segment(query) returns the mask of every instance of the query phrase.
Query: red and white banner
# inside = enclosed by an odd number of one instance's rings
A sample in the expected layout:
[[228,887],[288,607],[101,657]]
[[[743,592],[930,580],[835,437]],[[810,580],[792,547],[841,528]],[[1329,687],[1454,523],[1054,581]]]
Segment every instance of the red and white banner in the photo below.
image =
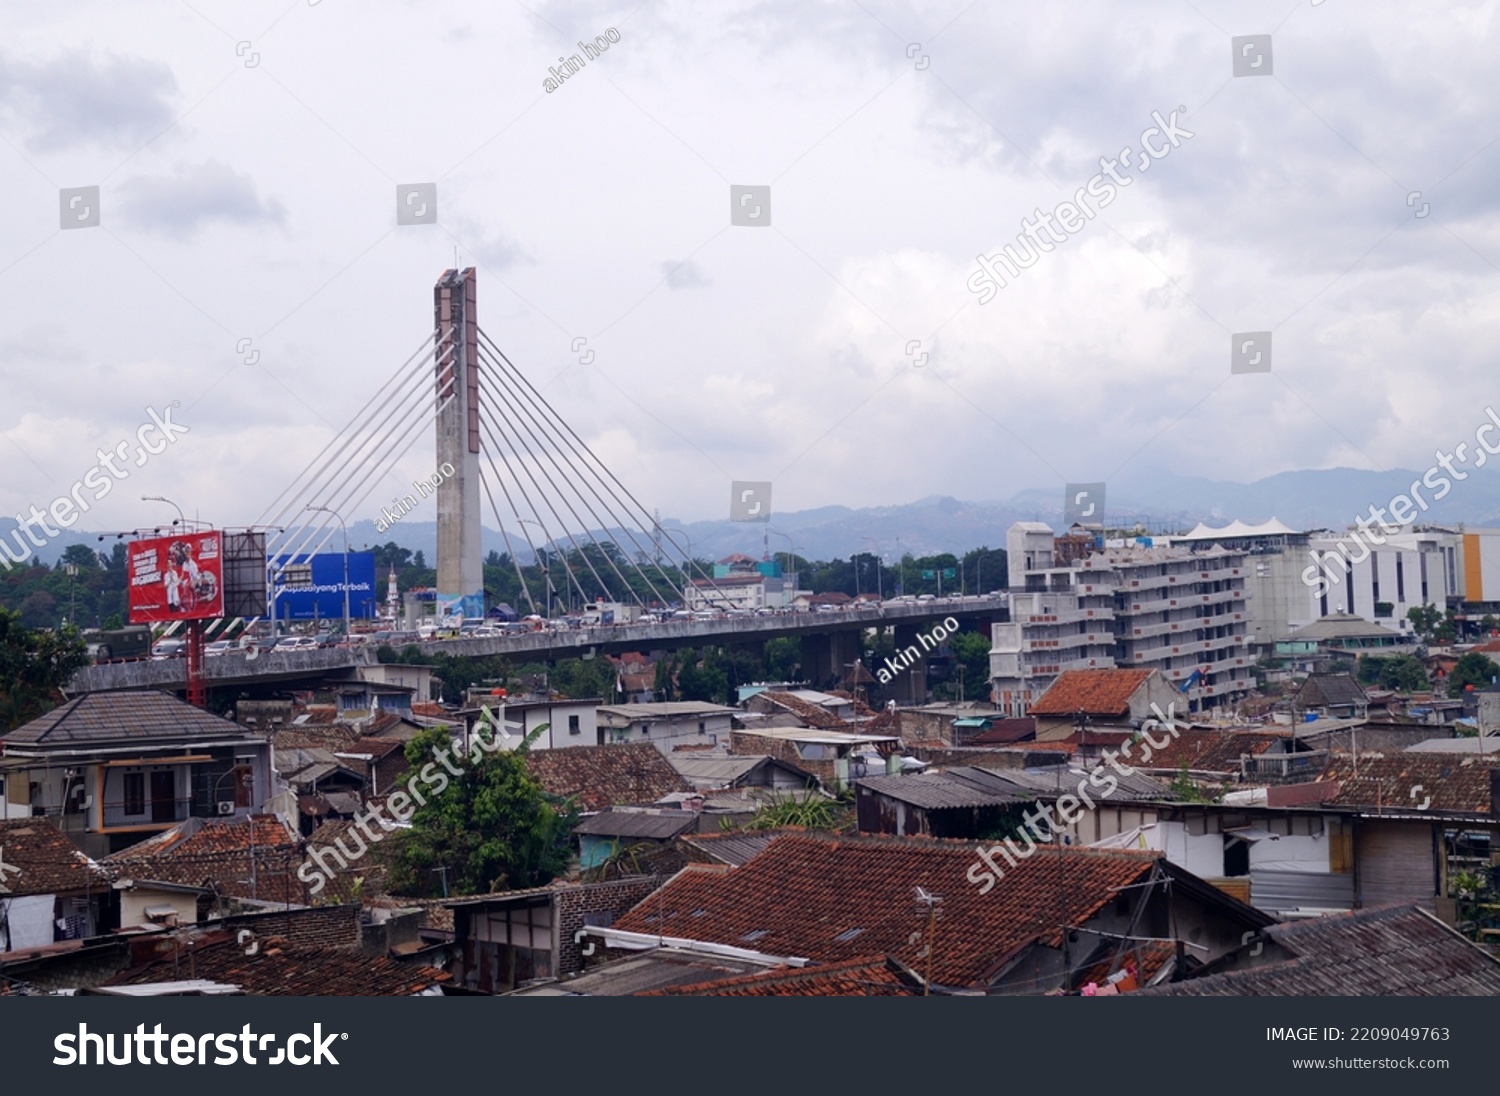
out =
[[128,600],[130,623],[147,623],[191,619],[213,619],[223,615],[222,534],[218,531],[185,533],[130,542],[127,551]]

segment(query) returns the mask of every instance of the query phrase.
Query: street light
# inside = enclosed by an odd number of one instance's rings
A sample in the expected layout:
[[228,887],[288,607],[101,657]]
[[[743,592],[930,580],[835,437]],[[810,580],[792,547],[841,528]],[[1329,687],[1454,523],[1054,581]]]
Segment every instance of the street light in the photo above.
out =
[[344,550],[343,555],[343,631],[345,644],[349,644],[350,630],[349,584],[349,549],[347,531],[344,521],[337,511],[327,506],[309,504],[306,509],[310,511],[331,513],[339,522],[343,533]]
[[169,499],[162,496],[142,495],[141,501],[156,501],[166,503],[172,506],[178,512],[178,523],[185,528],[186,523],[185,518],[181,509],[176,503]]

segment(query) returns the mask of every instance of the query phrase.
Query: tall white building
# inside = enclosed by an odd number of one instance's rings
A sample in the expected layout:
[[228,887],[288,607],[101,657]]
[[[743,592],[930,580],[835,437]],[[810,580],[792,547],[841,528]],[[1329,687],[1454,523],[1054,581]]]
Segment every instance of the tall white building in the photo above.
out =
[[992,626],[991,679],[996,704],[1018,716],[1065,670],[1125,667],[1159,670],[1197,710],[1237,702],[1252,686],[1246,552],[1211,545],[1201,550],[1155,546],[1148,541],[1108,544],[1088,531],[1058,537],[1042,523],[1013,524],[1007,535],[1010,581],[1011,621]]

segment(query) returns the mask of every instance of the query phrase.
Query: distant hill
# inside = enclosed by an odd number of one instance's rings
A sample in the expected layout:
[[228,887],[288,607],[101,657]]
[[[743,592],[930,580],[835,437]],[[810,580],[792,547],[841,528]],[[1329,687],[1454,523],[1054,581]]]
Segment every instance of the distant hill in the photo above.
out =
[[[664,518],[661,525],[700,558],[720,558],[736,551],[759,556],[765,546],[774,554],[791,550],[808,559],[832,559],[876,548],[892,562],[905,552],[922,555],[1004,545],[1006,529],[1017,520],[1039,520],[1060,526],[1064,490],[1060,487],[1024,490],[1005,500],[967,502],[946,496],[932,496],[904,504],[856,509],[835,505],[774,515],[769,525],[721,520],[691,521]],[[1408,490],[1423,474],[1403,469],[1384,472],[1337,468],[1324,470],[1285,472],[1247,484],[1187,476],[1139,473],[1107,484],[1106,515],[1115,524],[1140,523],[1153,532],[1184,530],[1202,521],[1216,526],[1237,519],[1253,524],[1275,517],[1295,528],[1344,528],[1358,516]],[[1426,491],[1430,508],[1422,519],[1433,523],[1477,527],[1500,526],[1500,461],[1482,469],[1473,469],[1438,502]],[[356,549],[389,542],[424,554],[430,566],[435,561],[436,523],[405,519],[380,534],[371,520],[349,525],[350,544]],[[68,530],[37,551],[43,562],[53,563],[69,544],[108,549],[93,533]],[[636,531],[634,540],[619,530],[609,536],[630,555],[651,550],[649,535]],[[482,533],[483,550],[506,551],[505,538],[487,526]],[[512,534],[511,546],[525,562],[530,558],[523,541]],[[9,536],[16,522],[0,518],[0,535]],[[325,550],[337,551],[343,539],[336,533]]]

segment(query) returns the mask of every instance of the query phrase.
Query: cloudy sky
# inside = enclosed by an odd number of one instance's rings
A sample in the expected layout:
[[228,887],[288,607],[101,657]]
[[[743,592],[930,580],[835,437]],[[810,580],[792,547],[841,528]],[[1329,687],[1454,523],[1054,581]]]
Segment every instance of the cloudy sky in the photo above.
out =
[[[0,513],[49,503],[163,406],[190,431],[132,475],[79,526],[120,529],[171,516],[138,496],[159,493],[224,526],[254,519],[416,348],[431,325],[431,283],[453,261],[478,267],[480,324],[646,505],[682,520],[727,517],[730,480],[772,480],[777,509],[895,504],[938,493],[971,499],[1170,471],[1246,482],[1293,468],[1427,468],[1434,451],[1470,437],[1497,392],[1500,131],[1497,3],[1277,0],[830,2],[458,3],[115,1],[0,5],[0,378]],[[1015,242],[1023,219],[1067,200],[1173,110],[1183,136],[1113,199],[984,305],[969,287],[978,256]],[[394,466],[354,518],[375,518],[379,501],[434,465],[425,441]],[[438,224],[396,225],[397,186],[436,183]],[[770,227],[730,226],[733,184],[770,185]],[[1234,334],[1273,332],[1272,372],[1231,375]],[[548,68],[613,27],[620,39],[549,95]],[[98,226],[61,229],[61,189],[99,186]],[[1261,71],[1236,78],[1234,37],[1271,35]]]

